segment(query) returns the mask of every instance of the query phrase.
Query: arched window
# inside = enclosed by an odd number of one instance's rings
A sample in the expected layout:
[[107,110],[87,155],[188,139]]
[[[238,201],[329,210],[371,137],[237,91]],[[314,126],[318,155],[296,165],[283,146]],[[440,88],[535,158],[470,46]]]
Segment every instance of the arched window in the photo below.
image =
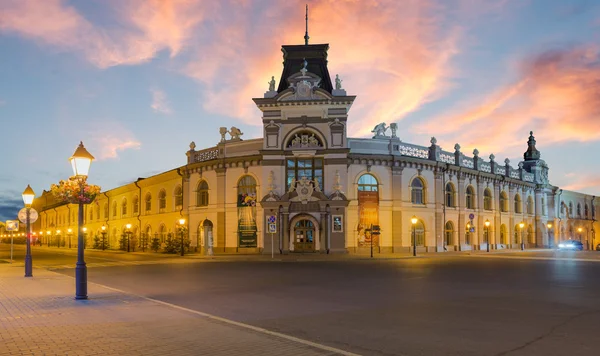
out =
[[521,236],[522,232],[520,227],[519,224],[516,224],[514,230],[514,244],[519,244],[521,240]]
[[159,211],[164,211],[162,210],[166,209],[166,194],[165,190],[161,190],[159,193],[158,198],[159,202]]
[[581,217],[581,205],[579,202],[577,205],[577,216],[580,217]]
[[174,192],[174,197],[175,205],[176,209],[180,209],[183,205],[183,198],[182,187],[178,185],[175,189]]
[[530,244],[535,244],[535,236],[534,234],[532,225],[529,225],[527,229],[527,233],[528,241]]
[[453,223],[450,221],[448,221],[445,225],[445,245],[450,246],[454,244],[453,242],[454,240],[454,230]]
[[573,204],[574,203],[570,202],[569,203],[568,211],[569,217],[572,217],[573,215]]
[[100,220],[100,207],[98,203],[96,203],[96,210],[95,208],[96,214],[96,220]]
[[89,221],[93,221],[93,208],[90,204],[89,209]]
[[112,208],[113,212],[112,214],[114,219],[115,218],[117,217],[117,202],[113,202]]
[[425,197],[424,192],[425,191],[423,182],[420,178],[416,177],[418,178],[413,179],[411,183],[411,202],[414,204],[425,204],[424,195]]
[[593,220],[595,217],[595,207],[593,204],[591,207],[592,217]]
[[415,236],[416,246],[424,246],[425,244],[425,230],[423,222],[419,220],[415,225],[414,228],[414,232]]
[[163,224],[161,224],[159,228],[159,238],[161,243],[164,243],[166,239],[167,235],[167,230],[165,225]]
[[500,230],[500,243],[502,244],[506,244],[508,243],[507,236],[507,229],[505,224],[502,224]]
[[588,218],[589,212],[589,208],[587,202],[584,207],[584,210],[585,218]]
[[147,193],[145,197],[145,209],[146,213],[149,213],[151,211],[152,207],[152,197],[150,193]]
[[544,215],[544,217],[547,213],[546,201],[545,197],[541,197],[541,201],[542,215]]
[[527,200],[527,213],[531,215],[534,214],[534,204],[532,196],[530,195]]
[[237,189],[238,195],[238,242],[240,248],[253,248],[257,247],[257,235],[256,212],[256,200],[257,196],[256,181],[252,176],[246,175],[239,180]]
[[508,212],[508,208],[509,204],[508,197],[506,193],[507,192],[502,191],[500,195],[500,206],[501,212]]
[[487,187],[484,191],[484,210],[492,210],[492,197],[491,190],[488,188]]
[[472,231],[470,230],[474,227],[469,223],[467,223],[465,230],[465,244],[469,245],[471,244],[472,236]]
[[209,188],[207,182],[203,179],[198,185],[197,189],[196,204],[197,206],[202,207],[208,206],[209,197],[208,192]]
[[466,190],[466,208],[469,209],[475,209],[475,192],[473,187],[472,186],[468,186]]
[[373,225],[379,225],[378,214],[379,202],[378,183],[377,179],[371,174],[363,174],[358,181],[358,189],[357,193],[358,203],[358,215],[359,222],[357,227],[358,237],[358,247],[369,247],[372,241],[373,245],[378,247],[379,241],[378,237],[371,240],[371,235],[366,232],[366,229]]
[[563,214],[564,216],[565,212],[565,205],[563,202],[561,205],[561,211],[560,209],[561,214]]
[[123,199],[121,206],[122,214],[122,216],[126,216],[127,214],[127,199]]
[[134,196],[132,203],[133,212],[134,214],[138,214],[139,210],[139,198],[136,194],[136,196]]
[[104,206],[104,219],[108,219],[109,217],[109,207],[108,203],[105,203]]
[[521,198],[519,194],[516,194],[515,196],[514,207],[515,213],[519,213],[518,214],[522,213],[522,203]]
[[455,191],[454,187],[452,183],[447,183],[445,189],[445,203],[447,207],[455,207]]
[[378,182],[376,178],[372,175],[370,174],[364,174],[359,178],[358,183],[358,191],[377,192],[378,190]]

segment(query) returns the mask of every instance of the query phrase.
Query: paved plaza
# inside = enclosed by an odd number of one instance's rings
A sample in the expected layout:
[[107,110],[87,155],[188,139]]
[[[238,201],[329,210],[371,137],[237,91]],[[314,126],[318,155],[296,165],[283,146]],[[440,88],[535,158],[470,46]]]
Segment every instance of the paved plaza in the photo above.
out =
[[73,300],[75,250],[35,247],[34,255],[34,278],[23,278],[22,249],[16,247],[14,264],[8,263],[6,246],[0,246],[0,355],[135,355],[139,354],[174,355],[335,355],[596,355],[599,337],[600,314],[598,276],[600,272],[600,253],[541,251],[508,252],[410,256],[378,256],[374,261],[365,256],[324,256],[320,255],[264,256],[176,256],[160,254],[87,251],[90,300],[78,301]]

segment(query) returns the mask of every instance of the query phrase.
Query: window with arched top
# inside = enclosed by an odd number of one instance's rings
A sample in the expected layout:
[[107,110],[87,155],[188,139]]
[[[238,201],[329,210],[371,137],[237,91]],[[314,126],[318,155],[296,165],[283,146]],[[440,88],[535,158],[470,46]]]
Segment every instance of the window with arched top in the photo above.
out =
[[414,230],[416,246],[424,246],[425,244],[425,228],[423,223],[420,219],[414,226]]
[[167,235],[167,230],[165,225],[163,224],[161,224],[158,231],[160,242],[163,243],[166,241]]
[[484,210],[492,210],[492,194],[490,189],[488,188],[487,187],[484,191]]
[[532,225],[529,225],[527,229],[527,238],[529,243],[531,244],[535,244],[535,236],[534,234]]
[[570,202],[569,203],[568,211],[569,217],[572,217],[573,215],[573,204],[574,203]]
[[255,179],[249,175],[244,175],[238,182],[237,188],[238,198],[238,246],[241,248],[253,248],[257,247],[257,230],[256,215],[257,193],[257,184]]
[[90,204],[89,209],[89,220],[87,221],[93,221],[93,208]]
[[515,213],[522,213],[522,202],[521,198],[519,194],[516,194],[515,196],[514,207]]
[[209,188],[208,183],[204,180],[202,180],[198,185],[196,193],[196,205],[199,207],[204,207],[208,206],[209,198]]
[[500,243],[503,244],[508,244],[507,233],[507,228],[505,224],[502,224],[500,230]]
[[465,229],[465,239],[464,243],[468,245],[470,245],[472,240],[472,236],[474,228],[470,223],[467,223]]
[[564,215],[565,213],[565,204],[563,203],[561,204],[560,213]]
[[584,214],[585,218],[588,218],[589,212],[589,208],[587,202],[584,207]]
[[500,208],[501,212],[508,212],[509,201],[508,196],[506,193],[507,192],[502,191],[500,194]]
[[113,218],[116,218],[117,216],[117,202],[113,202],[112,207],[112,212]]
[[577,216],[580,217],[581,217],[581,205],[579,202],[577,205]]
[[527,213],[531,215],[534,214],[534,202],[532,196],[530,195],[527,200]]
[[547,210],[546,201],[545,197],[541,197],[541,201],[542,215],[547,215]]
[[425,204],[425,185],[422,179],[418,177],[417,177],[412,180],[410,187],[411,187],[411,202],[414,204],[421,204],[419,205]]
[[96,216],[96,220],[100,220],[100,206],[97,202],[95,205]]
[[521,240],[522,229],[520,228],[519,224],[516,224],[514,230],[514,244],[519,244]]
[[127,199],[123,199],[121,206],[121,207],[122,213],[121,211],[122,216],[126,216],[127,214]]
[[108,219],[109,217],[109,207],[108,203],[105,203],[104,206],[104,219]]
[[372,235],[366,231],[373,225],[379,225],[378,213],[379,211],[379,204],[378,181],[374,176],[368,173],[365,173],[359,177],[357,190],[358,208],[358,220],[359,222],[357,226],[358,240],[358,247],[369,247],[372,242],[374,246],[378,246],[380,239],[376,237],[372,239]]
[[466,190],[466,196],[465,194],[466,204],[466,208],[469,209],[475,209],[475,192],[473,187],[469,185]]
[[146,213],[149,213],[151,211],[152,207],[152,197],[150,193],[147,193],[145,197],[145,209]]
[[175,205],[176,209],[180,209],[183,205],[183,196],[182,187],[178,185],[175,189],[174,192],[174,197]]
[[158,198],[159,210],[163,211],[162,210],[166,209],[166,192],[165,190],[161,190],[159,193]]
[[370,174],[364,174],[359,178],[358,183],[358,190],[361,191],[377,192],[378,190],[378,182],[376,178],[372,175]]
[[137,195],[133,197],[132,204],[132,209],[134,214],[138,214],[139,212],[139,197]]
[[454,207],[456,206],[455,201],[455,192],[454,185],[451,183],[447,183],[445,189],[445,203],[447,207]]
[[446,246],[450,246],[454,245],[454,226],[452,222],[448,221],[445,225],[445,239],[444,241]]
[[593,205],[592,204],[591,209],[592,219],[595,218],[595,206]]

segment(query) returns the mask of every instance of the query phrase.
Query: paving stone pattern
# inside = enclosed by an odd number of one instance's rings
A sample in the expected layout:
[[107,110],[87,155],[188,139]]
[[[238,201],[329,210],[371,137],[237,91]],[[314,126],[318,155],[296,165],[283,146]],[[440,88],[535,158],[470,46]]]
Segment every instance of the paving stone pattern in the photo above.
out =
[[42,269],[34,269],[34,278],[24,278],[22,266],[9,266],[2,264],[0,268],[0,355],[332,355],[336,353],[297,342],[247,329],[167,306],[139,297],[118,292],[90,283],[88,293],[90,299],[86,301],[77,301],[73,299],[75,286],[72,278]]

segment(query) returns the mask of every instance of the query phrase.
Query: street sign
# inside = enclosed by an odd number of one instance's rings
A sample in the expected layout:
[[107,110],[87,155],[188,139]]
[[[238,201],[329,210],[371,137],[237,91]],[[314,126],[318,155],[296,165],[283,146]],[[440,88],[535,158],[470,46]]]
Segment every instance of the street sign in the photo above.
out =
[[469,216],[469,219],[472,220],[476,217],[475,216],[472,212]]
[[[21,222],[21,223],[26,224],[27,222],[27,215],[26,208],[22,208],[18,213],[18,217]],[[36,222],[38,218],[38,214],[36,210],[32,208],[30,208],[30,223],[32,223]]]
[[19,229],[19,221],[15,220],[7,220],[6,223],[6,231],[18,231]]
[[269,223],[268,226],[268,232],[272,234],[276,233],[277,231],[276,223]]
[[269,215],[268,222],[271,223],[276,223],[277,219],[276,216],[272,215],[270,217]]

